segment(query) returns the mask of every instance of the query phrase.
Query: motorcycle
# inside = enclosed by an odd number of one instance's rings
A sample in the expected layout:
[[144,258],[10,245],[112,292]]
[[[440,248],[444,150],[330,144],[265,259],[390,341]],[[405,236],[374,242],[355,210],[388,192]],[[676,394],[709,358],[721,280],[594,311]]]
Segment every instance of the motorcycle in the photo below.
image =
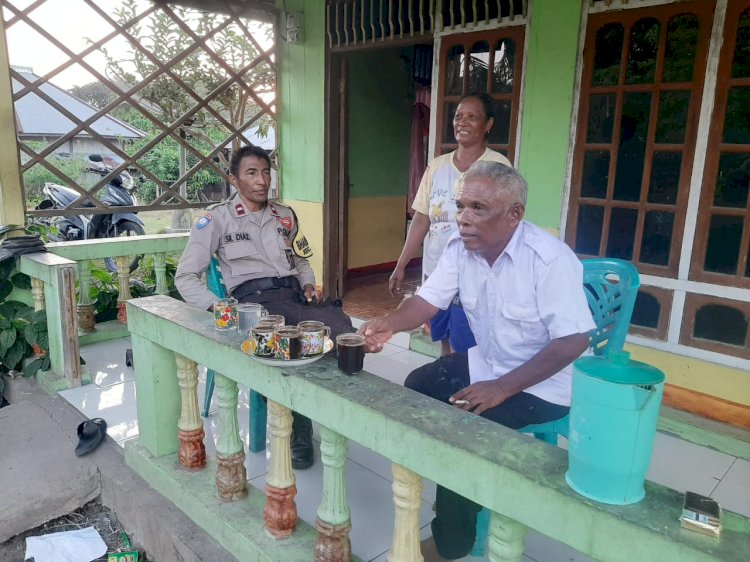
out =
[[[134,212],[114,213],[107,214],[77,215],[57,218],[47,224],[57,227],[57,235],[50,235],[51,240],[64,241],[139,235],[145,235],[144,222]],[[122,171],[105,186],[107,193],[99,200],[108,207],[127,206],[137,206],[137,200],[133,192],[134,184],[131,175],[126,171]],[[58,184],[47,182],[42,190],[46,198],[35,208],[40,210],[49,209],[63,209],[82,195],[77,191]],[[88,156],[87,171],[105,176],[112,170],[104,161],[101,155],[93,154]],[[117,271],[114,258],[109,257],[104,259],[107,270],[111,272]],[[136,256],[130,266],[131,273],[137,268],[142,256]],[[95,206],[87,201],[82,205],[86,208]]]

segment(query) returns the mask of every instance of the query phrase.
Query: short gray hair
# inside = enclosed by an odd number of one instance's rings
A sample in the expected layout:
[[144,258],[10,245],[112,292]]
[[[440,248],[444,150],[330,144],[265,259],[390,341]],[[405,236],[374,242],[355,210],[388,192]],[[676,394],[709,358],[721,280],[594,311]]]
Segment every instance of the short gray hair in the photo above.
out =
[[511,196],[513,204],[521,203],[525,206],[527,201],[528,184],[521,174],[513,168],[495,161],[476,161],[466,173],[464,177],[464,183],[469,180],[475,178],[487,178],[496,183],[499,189],[508,192]]

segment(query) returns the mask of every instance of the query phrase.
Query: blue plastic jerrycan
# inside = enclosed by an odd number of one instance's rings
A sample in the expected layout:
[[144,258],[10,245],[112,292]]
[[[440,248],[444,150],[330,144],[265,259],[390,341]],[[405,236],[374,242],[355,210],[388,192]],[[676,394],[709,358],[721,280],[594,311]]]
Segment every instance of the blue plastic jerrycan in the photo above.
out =
[[654,367],[638,361],[631,361],[627,352],[621,352],[602,357],[584,357],[574,362],[572,401],[569,419],[569,468],[566,474],[566,480],[570,487],[582,495],[603,503],[621,505],[636,503],[645,496],[643,484],[650,462],[665,379],[664,373]]

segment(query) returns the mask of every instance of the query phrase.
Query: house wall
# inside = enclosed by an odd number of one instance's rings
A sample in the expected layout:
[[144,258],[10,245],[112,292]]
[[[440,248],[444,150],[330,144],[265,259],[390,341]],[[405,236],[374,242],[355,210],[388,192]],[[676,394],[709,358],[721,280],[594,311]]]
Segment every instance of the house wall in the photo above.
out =
[[322,278],[322,252],[324,244],[323,208],[324,184],[324,130],[325,54],[325,0],[277,0],[277,7],[288,12],[302,12],[304,16],[304,42],[300,44],[289,44],[280,39],[278,43],[278,115],[280,179],[280,194],[283,201],[293,206],[314,253],[311,263],[319,284]]
[[349,182],[350,188],[348,203],[348,254],[347,265],[350,269],[394,262],[398,259],[405,237],[411,119],[412,95],[410,85],[410,68],[408,59],[404,60],[400,56],[410,57],[411,49],[390,49],[353,53],[347,57],[349,70],[348,89]]
[[527,32],[521,124],[520,157],[519,169],[529,183],[529,190],[526,217],[542,227],[559,228],[566,176],[578,48],[582,0],[533,0]]

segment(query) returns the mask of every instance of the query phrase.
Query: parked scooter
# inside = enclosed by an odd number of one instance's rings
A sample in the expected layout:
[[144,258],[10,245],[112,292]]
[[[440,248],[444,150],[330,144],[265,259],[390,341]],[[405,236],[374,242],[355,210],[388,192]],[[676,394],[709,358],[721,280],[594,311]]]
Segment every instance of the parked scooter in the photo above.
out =
[[[78,240],[139,235],[145,234],[143,221],[133,212],[119,213],[115,212],[110,214],[74,215],[58,219],[50,223],[58,228],[58,234],[49,238],[59,241]],[[133,179],[127,171],[122,171],[106,185],[106,194],[99,200],[108,207],[126,206],[134,206],[138,204],[134,192]],[[42,209],[63,209],[80,197],[80,192],[58,184],[47,182],[42,190],[46,198],[35,208]],[[88,157],[87,166],[88,171],[104,176],[111,171],[100,154],[93,154]],[[117,271],[114,258],[105,258],[105,266],[111,272]],[[130,267],[131,272],[137,268],[141,256],[136,256]],[[93,204],[87,201],[83,207],[93,207]]]

